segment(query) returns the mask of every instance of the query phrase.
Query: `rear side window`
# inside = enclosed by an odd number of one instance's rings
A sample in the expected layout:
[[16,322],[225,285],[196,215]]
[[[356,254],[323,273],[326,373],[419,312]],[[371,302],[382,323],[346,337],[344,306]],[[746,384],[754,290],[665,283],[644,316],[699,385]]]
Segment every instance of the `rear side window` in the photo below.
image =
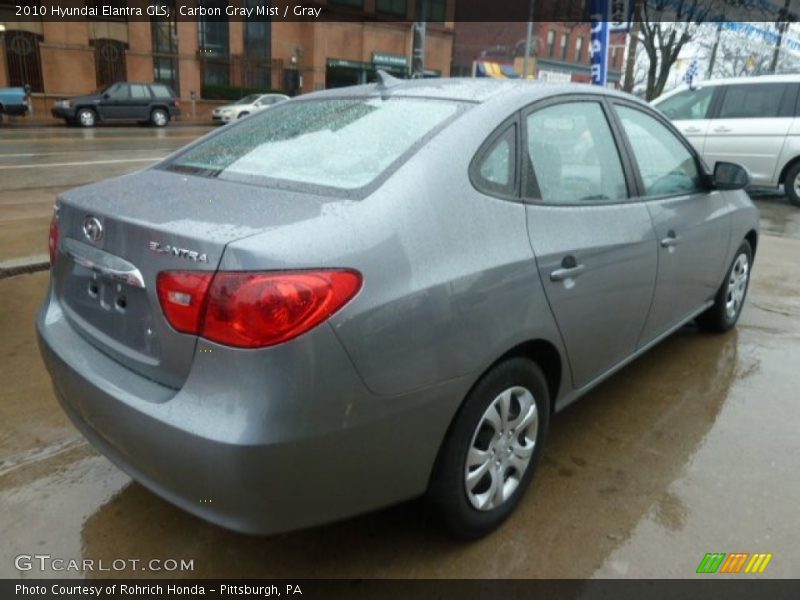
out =
[[691,90],[687,90],[669,98],[658,104],[657,108],[661,111],[671,120],[691,120],[706,119],[714,92],[715,87],[706,87],[701,89]]
[[488,193],[511,194],[515,192],[516,184],[516,125],[511,125],[497,137],[481,155],[478,159],[473,176],[473,181],[479,189]]
[[632,148],[644,185],[645,197],[652,197],[689,194],[703,190],[698,166],[694,156],[672,131],[657,119],[639,110],[617,105],[616,109]]
[[462,106],[455,102],[424,99],[362,97],[286,102],[221,131],[175,158],[167,167],[174,170],[187,170],[224,179],[245,180],[262,179],[351,190],[366,186],[458,113]]
[[161,98],[168,98],[174,95],[171,91],[166,85],[162,84],[152,84],[150,87],[154,97]]
[[603,109],[598,102],[569,102],[537,110],[527,117],[527,163],[534,177],[528,176],[526,196],[540,199],[546,203],[554,204],[599,203],[616,202],[627,199],[628,191],[619,153]]
[[150,95],[146,85],[140,85],[134,84],[130,86],[130,93],[132,99],[149,99]]
[[794,103],[788,108],[788,102],[784,102],[784,95],[792,87],[787,84],[775,83],[773,84],[749,84],[735,85],[727,87],[720,108],[718,118],[724,119],[745,118],[772,118],[782,116],[792,116],[794,108]]

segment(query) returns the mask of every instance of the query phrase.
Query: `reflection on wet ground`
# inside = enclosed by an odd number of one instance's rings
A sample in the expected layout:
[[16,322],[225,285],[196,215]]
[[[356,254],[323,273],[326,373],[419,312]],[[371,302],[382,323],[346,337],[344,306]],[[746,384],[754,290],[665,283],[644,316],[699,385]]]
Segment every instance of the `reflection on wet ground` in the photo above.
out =
[[[690,577],[706,552],[773,552],[767,576],[798,576],[799,553],[794,526],[800,489],[794,461],[800,452],[797,357],[800,353],[800,241],[764,236],[760,245],[749,299],[738,330],[722,336],[706,335],[688,326],[553,419],[546,455],[532,488],[505,528],[473,545],[454,542],[441,533],[421,502],[413,502],[340,523],[276,537],[247,537],[225,531],[178,510],[132,481],[89,447],[63,417],[51,393],[32,335],[33,311],[46,285],[46,273],[0,280],[0,326],[5,343],[0,352],[0,460],[0,576],[17,576],[13,556],[40,553],[75,559],[193,558],[195,571],[184,575],[232,577]],[[21,575],[41,576],[35,570]]]

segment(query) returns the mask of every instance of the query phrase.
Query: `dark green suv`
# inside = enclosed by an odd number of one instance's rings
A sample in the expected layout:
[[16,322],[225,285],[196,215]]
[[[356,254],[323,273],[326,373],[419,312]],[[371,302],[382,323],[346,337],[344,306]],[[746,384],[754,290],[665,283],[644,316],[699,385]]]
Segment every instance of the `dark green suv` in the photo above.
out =
[[179,100],[173,91],[167,85],[159,83],[139,83],[117,82],[99,92],[90,95],[57,100],[51,112],[54,117],[62,118],[69,124],[75,124],[85,127],[94,127],[98,122],[121,121],[136,121],[150,124],[156,127],[162,127],[168,124],[170,120],[180,114]]

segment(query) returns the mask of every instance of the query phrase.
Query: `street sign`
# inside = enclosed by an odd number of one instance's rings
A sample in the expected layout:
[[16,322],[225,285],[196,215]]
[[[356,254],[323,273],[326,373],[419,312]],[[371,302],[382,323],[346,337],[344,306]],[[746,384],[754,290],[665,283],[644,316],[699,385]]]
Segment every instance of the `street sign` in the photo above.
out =
[[609,31],[612,33],[627,33],[630,29],[634,10],[635,0],[607,0],[609,3],[608,13]]
[[605,87],[607,82],[608,63],[607,58],[609,42],[609,0],[591,0],[590,9],[591,33],[590,53],[591,59],[591,78],[592,84]]

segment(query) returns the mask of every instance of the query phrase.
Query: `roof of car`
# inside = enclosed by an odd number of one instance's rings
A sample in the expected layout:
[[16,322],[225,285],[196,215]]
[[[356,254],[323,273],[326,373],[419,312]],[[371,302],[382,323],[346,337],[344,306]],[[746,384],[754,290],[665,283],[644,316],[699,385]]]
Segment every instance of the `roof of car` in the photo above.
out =
[[576,83],[554,83],[536,80],[473,78],[432,78],[426,79],[392,80],[387,86],[377,83],[341,88],[336,88],[314,93],[315,97],[344,97],[380,95],[427,98],[437,98],[476,103],[484,103],[496,97],[513,93],[521,93],[532,96],[540,97],[573,93],[590,93],[632,97],[611,89]]

